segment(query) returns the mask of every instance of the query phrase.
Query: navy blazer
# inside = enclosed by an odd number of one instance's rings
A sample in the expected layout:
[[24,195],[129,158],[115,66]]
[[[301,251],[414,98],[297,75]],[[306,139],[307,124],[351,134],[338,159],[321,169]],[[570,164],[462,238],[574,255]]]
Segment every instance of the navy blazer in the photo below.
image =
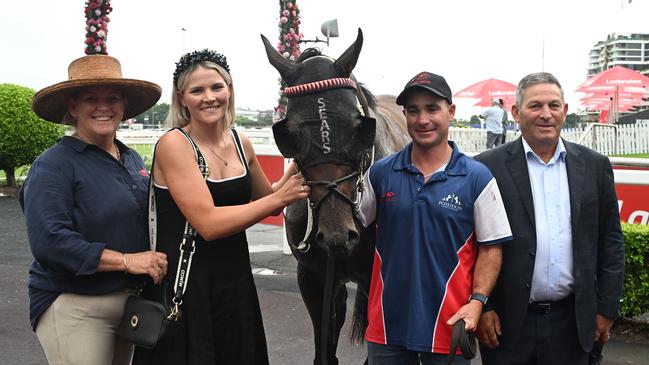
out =
[[[596,314],[601,314],[610,318],[617,318],[623,282],[624,256],[624,246],[612,168],[608,158],[588,148],[563,140],[566,151],[566,166],[570,194],[575,306],[578,335],[583,349],[588,352],[592,349]],[[487,165],[496,179],[502,196],[514,239],[503,244],[503,260],[500,275],[490,300],[501,321],[502,335],[500,342],[502,347],[511,348],[516,344],[526,314],[530,293],[535,261],[536,237],[534,208],[530,181],[522,139],[519,139],[480,154],[475,158]]]

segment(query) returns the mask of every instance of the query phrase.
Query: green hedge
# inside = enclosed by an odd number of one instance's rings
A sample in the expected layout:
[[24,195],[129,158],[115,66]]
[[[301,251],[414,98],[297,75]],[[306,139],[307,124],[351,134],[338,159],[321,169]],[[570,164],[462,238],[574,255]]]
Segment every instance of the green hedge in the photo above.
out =
[[622,229],[624,237],[626,260],[624,286],[621,307],[622,316],[629,317],[649,313],[649,225],[632,224],[622,223]]

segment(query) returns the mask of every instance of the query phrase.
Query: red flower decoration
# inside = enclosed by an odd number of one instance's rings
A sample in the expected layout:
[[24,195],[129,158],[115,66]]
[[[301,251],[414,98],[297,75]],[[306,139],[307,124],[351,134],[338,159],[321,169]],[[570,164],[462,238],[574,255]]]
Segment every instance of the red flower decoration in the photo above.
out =
[[107,32],[107,24],[110,20],[107,15],[112,12],[112,8],[110,4],[110,0],[87,0],[85,4],[86,28],[86,38],[84,43],[86,44],[85,52],[87,55],[98,54],[107,54],[106,42]]
[[[279,27],[279,42],[277,48],[278,52],[292,61],[296,60],[301,55],[299,41],[304,35],[299,31],[300,19],[300,11],[296,3],[297,0],[280,0],[279,19],[278,25]],[[287,101],[281,92],[275,112],[274,119],[276,121],[284,118],[285,114]],[[286,87],[285,82],[280,79],[280,92]]]

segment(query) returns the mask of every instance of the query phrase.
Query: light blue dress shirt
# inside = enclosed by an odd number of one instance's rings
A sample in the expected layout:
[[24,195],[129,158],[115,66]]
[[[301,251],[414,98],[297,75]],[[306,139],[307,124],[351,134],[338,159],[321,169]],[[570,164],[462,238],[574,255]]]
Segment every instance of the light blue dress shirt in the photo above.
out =
[[559,140],[555,153],[547,164],[535,153],[524,139],[522,141],[525,152],[532,192],[535,215],[537,246],[535,258],[535,264],[531,289],[530,301],[556,301],[564,298],[571,294],[574,290],[572,237],[571,228],[570,195],[565,160],[566,152],[563,142]]

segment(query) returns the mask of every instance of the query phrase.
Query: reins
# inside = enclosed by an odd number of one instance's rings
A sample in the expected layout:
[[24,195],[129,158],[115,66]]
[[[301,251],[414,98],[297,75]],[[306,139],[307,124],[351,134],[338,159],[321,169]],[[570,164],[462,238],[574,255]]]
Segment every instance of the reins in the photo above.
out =
[[[355,216],[358,214],[360,202],[364,190],[363,176],[365,172],[374,161],[374,146],[369,154],[366,150],[357,170],[345,176],[332,181],[322,181],[324,180],[312,181],[306,180],[306,184],[310,186],[326,186],[326,191],[316,203],[312,202],[308,197],[307,214],[307,226],[304,237],[298,244],[293,246],[300,252],[304,253],[308,252],[310,248],[310,242],[312,237],[315,218],[321,205],[326,198],[330,196],[337,196],[347,203],[351,206]],[[358,108],[361,115],[369,116],[369,106],[366,98],[360,86],[352,78],[333,78],[313,82],[291,86],[284,89],[285,96],[290,97],[301,96],[312,93],[343,88],[350,88],[355,90],[358,103]],[[356,201],[351,200],[349,197],[338,189],[338,185],[346,180],[354,177],[358,177],[356,184]],[[300,171],[299,161],[295,161]]]
[[[365,188],[363,178],[364,173],[374,161],[374,147],[372,146],[371,151],[363,151],[363,155],[356,170],[349,174],[331,181],[321,180],[308,180],[305,173],[306,184],[311,187],[324,185],[326,192],[314,203],[307,197],[307,225],[304,237],[299,244],[293,246],[298,252],[305,253],[309,251],[314,230],[314,223],[320,207],[327,198],[336,196],[351,206],[355,217],[358,216],[360,203]],[[318,92],[342,88],[355,89],[359,112],[365,116],[369,116],[369,106],[366,98],[360,86],[352,78],[334,78],[288,87],[283,90],[286,97],[293,97]],[[335,256],[328,254],[326,268],[322,305],[320,354],[322,365],[328,365],[328,347],[330,327],[331,310],[333,305],[335,270]],[[356,187],[355,201],[339,190],[338,185],[347,180],[357,178]],[[299,161],[295,160],[299,171]]]

